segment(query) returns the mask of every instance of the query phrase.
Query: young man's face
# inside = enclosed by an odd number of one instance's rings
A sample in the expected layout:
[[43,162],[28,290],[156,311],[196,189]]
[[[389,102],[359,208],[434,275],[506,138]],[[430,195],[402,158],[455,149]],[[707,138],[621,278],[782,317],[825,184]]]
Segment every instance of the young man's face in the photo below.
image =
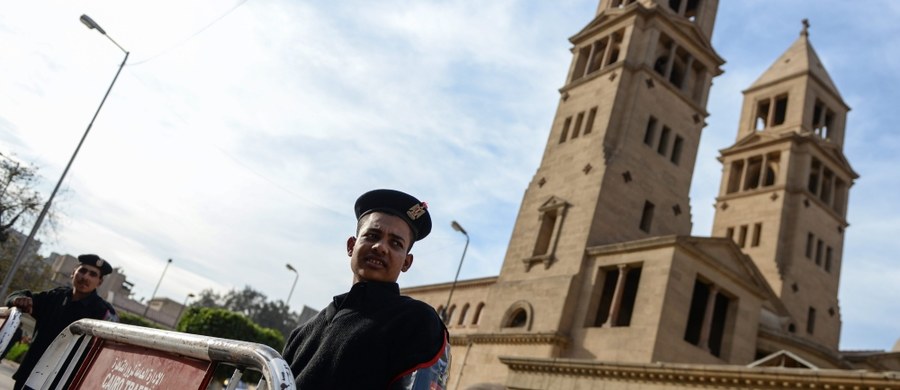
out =
[[77,294],[88,294],[97,288],[101,284],[102,280],[101,270],[96,266],[85,264],[81,264],[73,271],[72,280],[73,288]]
[[403,219],[392,215],[379,212],[374,212],[363,217],[358,226],[357,237],[350,237],[347,242],[347,248],[348,254],[351,258],[351,266],[354,276],[354,283],[365,281],[396,282],[401,272],[406,272],[410,267],[413,261],[413,256],[407,252],[412,244],[412,231]]

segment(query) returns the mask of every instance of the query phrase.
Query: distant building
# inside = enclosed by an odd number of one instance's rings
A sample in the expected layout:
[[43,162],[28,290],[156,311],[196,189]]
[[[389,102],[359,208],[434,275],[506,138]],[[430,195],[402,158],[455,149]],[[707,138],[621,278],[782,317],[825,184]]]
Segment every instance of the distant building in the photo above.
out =
[[[710,45],[718,0],[601,0],[595,18],[571,38],[573,58],[540,166],[526,190],[499,276],[459,282],[447,310],[453,355],[450,389],[512,388],[516,389],[812,388],[899,388],[898,374],[876,374],[870,372],[900,370],[900,353],[839,351],[841,314],[837,294],[842,264],[849,188],[858,177],[843,154],[848,108],[809,41],[806,25],[795,43],[746,91],[735,143],[720,151],[723,171],[711,238],[691,236],[690,187],[711,84],[724,62]],[[443,310],[451,283],[405,288],[403,292]]]

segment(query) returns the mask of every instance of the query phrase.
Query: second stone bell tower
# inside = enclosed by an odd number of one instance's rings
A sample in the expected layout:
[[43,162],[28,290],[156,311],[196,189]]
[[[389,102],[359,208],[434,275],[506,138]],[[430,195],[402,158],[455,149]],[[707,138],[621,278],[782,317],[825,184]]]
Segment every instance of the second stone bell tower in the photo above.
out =
[[712,235],[732,238],[754,261],[791,314],[789,331],[837,351],[841,324],[838,296],[849,188],[857,177],[843,153],[846,119],[849,110],[809,41],[808,22],[804,20],[804,27],[798,39],[744,93],[744,101],[735,144],[721,151],[723,170]]

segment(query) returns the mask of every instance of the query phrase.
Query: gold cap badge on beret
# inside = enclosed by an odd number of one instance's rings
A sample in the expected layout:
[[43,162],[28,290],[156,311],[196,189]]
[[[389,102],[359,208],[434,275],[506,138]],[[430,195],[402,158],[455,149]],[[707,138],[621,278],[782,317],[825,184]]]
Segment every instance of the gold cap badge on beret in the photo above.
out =
[[412,220],[415,220],[424,215],[427,209],[427,205],[424,201],[413,206],[406,212],[408,217]]

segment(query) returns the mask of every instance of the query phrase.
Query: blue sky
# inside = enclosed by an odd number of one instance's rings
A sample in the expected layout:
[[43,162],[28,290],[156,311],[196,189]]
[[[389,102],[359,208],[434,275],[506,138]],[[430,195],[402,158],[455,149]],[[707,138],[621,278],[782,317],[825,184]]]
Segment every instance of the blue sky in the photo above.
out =
[[[57,233],[43,235],[44,252],[98,253],[124,269],[139,298],[150,296],[167,258],[174,258],[158,294],[178,301],[207,287],[222,291],[249,285],[276,299],[286,299],[294,277],[283,265],[291,262],[301,274],[291,305],[320,307],[352,282],[343,245],[353,231],[352,203],[359,194],[376,187],[398,188],[415,194],[430,203],[436,223],[431,237],[415,246],[415,266],[399,280],[404,287],[451,280],[466,238],[449,227],[456,219],[473,237],[461,278],[495,275],[499,270],[524,189],[537,168],[571,57],[567,40],[594,16],[596,0],[522,1],[230,1],[161,1],[135,4],[112,1],[61,1],[0,3],[0,152],[37,164],[45,178],[44,193],[50,192],[123,57],[115,46],[77,20],[85,12],[133,54],[66,181],[66,192],[55,204],[64,215]],[[899,336],[900,274],[892,255],[899,252],[900,207],[897,203],[900,136],[894,131],[900,68],[900,3],[889,0],[849,3],[834,0],[722,1],[712,42],[727,63],[713,86],[691,194],[695,236],[709,235],[721,168],[715,157],[735,139],[742,92],[797,38],[803,17],[811,19],[810,39],[851,110],[847,126],[846,155],[861,177],[851,189],[840,298],[844,326],[841,344],[843,349],[890,349]]]

